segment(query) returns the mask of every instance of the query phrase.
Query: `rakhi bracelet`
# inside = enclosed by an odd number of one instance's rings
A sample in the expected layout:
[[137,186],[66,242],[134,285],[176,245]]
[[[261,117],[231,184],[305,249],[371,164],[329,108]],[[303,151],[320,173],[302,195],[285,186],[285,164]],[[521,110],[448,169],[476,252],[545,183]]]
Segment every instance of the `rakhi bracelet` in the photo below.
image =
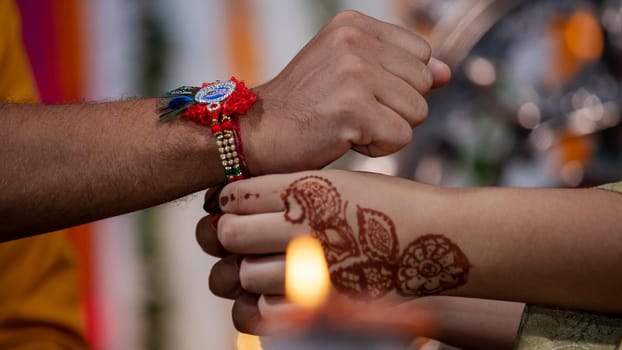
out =
[[236,117],[245,114],[256,101],[256,95],[245,86],[244,81],[240,81],[231,76],[230,80],[205,83],[200,87],[184,86],[165,93],[166,103],[160,107],[160,121],[165,121],[171,118],[181,115],[190,120],[202,125],[209,126],[216,140],[219,154],[225,173],[228,182],[242,180],[247,172],[242,151],[239,127]]
[[236,148],[238,151],[239,162],[243,173],[248,174],[250,173],[248,169],[245,157],[242,140],[240,134],[241,136],[240,130],[239,119],[235,116],[231,118],[233,126],[234,137],[235,143]]
[[[243,172],[240,163],[239,154],[236,146],[235,137],[233,131],[233,126],[230,117],[224,116],[220,125],[220,130],[218,130],[213,134],[215,135],[222,164],[225,170],[225,174],[228,182],[233,182],[244,178]],[[214,132],[214,128],[211,129]]]

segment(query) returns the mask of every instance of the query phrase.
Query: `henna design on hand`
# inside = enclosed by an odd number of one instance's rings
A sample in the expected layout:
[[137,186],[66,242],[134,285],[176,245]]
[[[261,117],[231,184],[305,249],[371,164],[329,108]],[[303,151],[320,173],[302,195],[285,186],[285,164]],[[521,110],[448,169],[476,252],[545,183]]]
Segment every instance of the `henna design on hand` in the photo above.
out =
[[302,224],[305,220],[313,231],[312,235],[320,241],[325,250],[326,258],[329,265],[335,264],[348,258],[359,256],[359,251],[352,230],[345,219],[345,212],[347,208],[347,202],[342,204],[340,195],[329,180],[315,176],[307,176],[293,182],[281,196],[286,208],[285,215],[285,220],[294,224]]
[[372,260],[380,260],[385,261],[391,264],[395,264],[398,260],[399,248],[398,240],[395,227],[392,220],[388,216],[382,212],[357,206],[357,216],[359,228],[359,242],[364,253]]
[[[226,206],[229,202],[233,202],[237,199],[236,198],[234,193],[232,193],[228,196],[224,196],[220,198],[220,203],[222,207]],[[246,200],[250,199],[252,197],[256,198],[260,198],[260,194],[258,193],[245,193],[243,198]]]
[[368,300],[373,300],[383,297],[391,291],[395,289],[395,278],[397,267],[396,265],[377,260],[368,259],[364,259],[348,266],[332,269],[330,276],[335,289],[342,293],[349,295],[357,299]]
[[229,200],[229,197],[228,196],[224,196],[220,198],[220,202],[221,206],[222,207],[226,206]]
[[312,235],[319,240],[324,248],[330,271],[331,281],[337,290],[358,299],[371,300],[380,298],[393,291],[405,296],[421,296],[435,294],[464,285],[467,281],[470,265],[467,258],[457,245],[443,235],[437,234],[424,235],[411,242],[401,254],[395,226],[391,218],[384,213],[370,208],[356,207],[358,230],[358,240],[354,237],[353,230],[346,218],[348,202],[342,202],[340,194],[329,180],[318,176],[306,176],[295,181],[280,195],[285,205],[285,220],[293,224],[302,224],[306,222],[312,230]]
[[457,245],[444,236],[436,234],[430,234],[420,237],[408,245],[402,256],[398,273],[398,291],[404,295],[427,295],[436,294],[448,289],[463,285],[466,283],[470,265],[466,257]]
[[[357,218],[359,229],[358,241],[363,256],[359,255],[359,261],[352,264],[335,270],[331,275],[332,283],[338,291],[364,299],[376,299],[384,296],[395,288],[395,279],[399,250],[399,245],[395,227],[391,219],[382,212],[357,206]],[[359,286],[353,287],[356,281]]]

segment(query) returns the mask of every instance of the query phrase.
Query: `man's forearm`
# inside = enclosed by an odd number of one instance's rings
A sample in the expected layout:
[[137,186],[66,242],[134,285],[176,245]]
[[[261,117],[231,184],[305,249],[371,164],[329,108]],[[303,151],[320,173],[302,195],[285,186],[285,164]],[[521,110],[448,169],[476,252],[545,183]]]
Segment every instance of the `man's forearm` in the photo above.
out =
[[151,206],[175,199],[224,181],[224,173],[221,168],[217,150],[209,129],[184,120],[171,120],[164,123],[158,122],[155,99],[143,99],[117,102],[51,106],[8,104],[0,105],[1,121],[0,138],[3,149],[0,153],[0,242],[78,224]]
[[[0,135],[4,148],[0,154],[0,192],[1,240],[24,236],[134,210],[176,198],[224,180],[216,145],[207,129],[185,121],[158,122],[153,99],[78,106],[45,106],[0,105],[2,124]],[[395,152],[410,142],[413,127],[426,119],[428,107],[424,97],[431,89],[446,84],[451,76],[450,68],[438,60],[430,59],[431,46],[412,32],[353,11],[345,11],[332,19],[274,79],[254,89],[259,99],[240,121],[240,149],[243,143],[247,169],[250,175],[291,172],[322,168],[352,148],[367,155],[378,156]]]
[[538,190],[517,189],[478,189],[474,190],[450,190],[445,214],[446,220],[437,220],[440,231],[445,232],[459,243],[471,263],[468,284],[451,292],[463,296],[520,301],[611,312],[622,312],[622,303],[619,296],[622,291],[621,267],[622,259],[622,196],[596,189],[559,190],[551,189]]

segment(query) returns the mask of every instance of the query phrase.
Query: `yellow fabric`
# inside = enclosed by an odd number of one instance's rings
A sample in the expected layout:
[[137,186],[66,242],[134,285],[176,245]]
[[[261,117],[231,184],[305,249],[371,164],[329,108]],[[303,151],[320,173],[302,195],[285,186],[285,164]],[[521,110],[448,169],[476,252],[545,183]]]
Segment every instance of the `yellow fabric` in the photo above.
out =
[[[0,349],[88,349],[82,333],[82,325],[78,294],[76,263],[73,249],[63,231],[0,244]],[[2,26],[0,33],[0,100],[6,101],[35,103],[38,99],[32,75],[21,40],[21,26],[16,5],[10,0],[0,0],[0,22]]]
[[34,81],[21,40],[21,26],[16,7],[13,1],[2,0],[0,3],[0,23],[2,23],[2,30],[0,30],[0,98],[5,101],[34,103],[38,101],[38,95],[35,88]]

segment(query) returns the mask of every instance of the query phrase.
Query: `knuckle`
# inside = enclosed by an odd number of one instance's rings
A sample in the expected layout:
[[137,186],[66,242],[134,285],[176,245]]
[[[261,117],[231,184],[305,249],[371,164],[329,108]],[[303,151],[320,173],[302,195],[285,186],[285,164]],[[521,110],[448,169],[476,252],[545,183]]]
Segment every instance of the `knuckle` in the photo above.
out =
[[363,14],[361,12],[354,10],[345,10],[340,12],[332,18],[330,22],[335,25],[340,25],[351,24],[357,21],[359,21],[363,18]]
[[346,142],[350,144],[362,145],[366,145],[372,142],[372,138],[370,133],[366,133],[360,128],[351,127],[343,131],[342,135],[342,139]]
[[321,106],[317,107],[318,115],[322,115],[326,122],[330,124],[332,131],[336,132],[337,137],[336,141],[349,143],[354,141],[359,142],[362,137],[365,118],[359,118],[360,107],[365,99],[363,95],[350,89],[345,89],[339,92],[326,103]]
[[356,113],[358,106],[361,102],[362,98],[355,92],[349,90],[345,90],[333,99],[331,104],[326,106],[330,110],[326,113],[332,118],[336,118],[332,121],[338,125],[344,127],[355,127],[359,125],[360,121],[351,117]]
[[429,107],[425,99],[419,96],[416,100],[413,105],[413,113],[411,125],[414,127],[424,122],[428,115],[429,111]]
[[411,139],[412,139],[413,131],[411,127],[405,123],[398,129],[396,133],[395,138],[396,145],[398,149],[400,149],[410,143]]
[[337,61],[336,75],[338,79],[343,79],[360,78],[365,76],[370,70],[369,64],[362,57],[355,55],[344,55]]
[[413,131],[406,122],[402,122],[392,128],[392,132],[390,138],[384,139],[379,139],[375,147],[370,149],[370,157],[378,157],[387,155],[398,151],[410,143],[412,136]]
[[432,55],[432,48],[429,42],[423,39],[421,39],[420,53],[421,57],[422,60],[427,63],[430,59]]
[[420,75],[421,82],[423,88],[425,90],[420,92],[422,93],[426,93],[431,90],[434,83],[434,78],[432,73],[428,67],[426,66],[421,70]]
[[331,32],[332,46],[337,49],[351,48],[359,46],[363,41],[367,35],[363,31],[353,26],[344,25],[346,26],[341,26]]

